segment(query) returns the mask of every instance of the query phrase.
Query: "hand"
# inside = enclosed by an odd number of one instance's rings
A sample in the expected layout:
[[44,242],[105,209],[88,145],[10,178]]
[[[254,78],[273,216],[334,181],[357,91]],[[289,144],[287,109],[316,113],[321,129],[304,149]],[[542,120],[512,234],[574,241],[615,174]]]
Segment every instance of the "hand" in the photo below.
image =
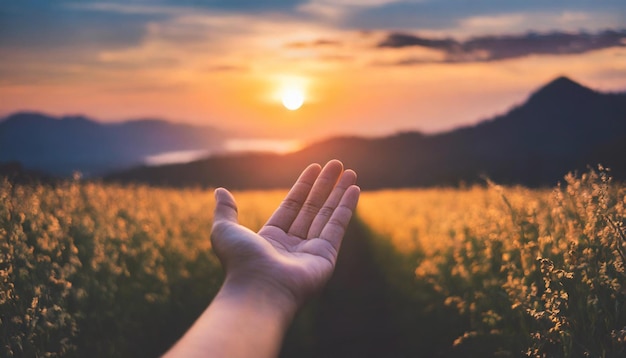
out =
[[351,169],[344,172],[342,163],[333,159],[323,169],[315,163],[304,170],[282,203],[258,234],[238,224],[236,203],[232,195],[225,189],[220,188],[215,191],[216,207],[211,238],[214,250],[226,270],[226,279],[215,298],[193,325],[166,355],[170,357],[224,357],[233,358],[256,357],[265,358],[276,357],[280,349],[280,344],[297,309],[311,294],[320,289],[329,278],[334,268],[342,238],[357,203],[360,191],[355,185],[356,175]]
[[225,289],[237,293],[242,290],[261,289],[282,304],[300,306],[310,295],[319,290],[328,279],[333,271],[343,236],[357,203],[360,191],[356,185],[356,173],[351,170],[344,171],[341,161],[332,160],[323,169],[315,163],[304,170],[279,207],[257,234],[237,222],[237,206],[233,197],[225,188],[216,189],[216,205],[213,228],[211,237],[213,248],[226,271]]

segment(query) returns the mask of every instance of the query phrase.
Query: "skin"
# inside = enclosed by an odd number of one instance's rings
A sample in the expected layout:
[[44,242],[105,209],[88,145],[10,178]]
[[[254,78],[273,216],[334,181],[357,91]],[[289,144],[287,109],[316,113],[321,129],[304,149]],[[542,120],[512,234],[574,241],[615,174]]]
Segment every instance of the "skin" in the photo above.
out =
[[341,162],[334,160],[329,162],[322,168],[317,164],[312,164],[304,170],[283,201],[265,225],[256,233],[238,223],[236,202],[232,194],[225,189],[219,188],[215,191],[216,205],[211,237],[213,248],[226,272],[225,280],[216,297],[188,331],[165,356],[170,357],[274,357],[278,355],[283,338],[296,312],[306,300],[321,289],[331,276],[345,231],[358,201],[360,190],[355,184],[357,175],[351,170],[344,170]]

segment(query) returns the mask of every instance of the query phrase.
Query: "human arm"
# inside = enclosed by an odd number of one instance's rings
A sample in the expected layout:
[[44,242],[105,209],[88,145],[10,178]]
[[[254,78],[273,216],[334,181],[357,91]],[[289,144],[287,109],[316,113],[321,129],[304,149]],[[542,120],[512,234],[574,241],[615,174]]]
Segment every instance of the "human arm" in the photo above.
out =
[[344,171],[340,161],[331,161],[323,168],[314,163],[304,170],[279,207],[261,230],[256,233],[238,224],[236,203],[232,195],[225,189],[216,189],[216,207],[211,238],[213,247],[226,272],[224,284],[210,305],[183,337],[166,355],[172,357],[274,357],[278,355],[283,337],[296,311],[311,295],[320,290],[332,274],[342,239],[359,197],[359,188],[355,186],[356,174],[350,170]]

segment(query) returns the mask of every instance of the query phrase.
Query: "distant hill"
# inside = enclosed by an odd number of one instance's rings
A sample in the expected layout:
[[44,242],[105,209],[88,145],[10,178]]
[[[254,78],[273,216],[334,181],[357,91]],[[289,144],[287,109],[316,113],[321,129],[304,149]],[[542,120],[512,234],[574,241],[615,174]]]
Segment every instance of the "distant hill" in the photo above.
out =
[[314,144],[298,152],[285,155],[265,154],[243,154],[215,157],[190,163],[155,167],[140,167],[106,176],[105,180],[121,182],[140,182],[158,185],[181,186],[224,186],[235,189],[288,187],[302,168],[311,162],[321,163],[336,157],[358,172],[360,185],[366,189],[426,186],[481,182],[484,175],[502,184],[522,184],[530,186],[554,185],[570,170],[586,170],[587,166],[599,163],[615,168],[614,174],[617,178],[626,179],[625,157],[626,129],[626,94],[606,94],[591,90],[565,77],[559,77],[533,93],[526,102],[507,113],[477,125],[430,136],[412,132],[376,139],[354,138],[336,138]]
[[38,113],[24,112],[14,114],[0,121],[0,162],[19,162],[25,168],[62,176],[71,175],[73,171],[80,171],[88,175],[99,174],[141,164],[147,156],[172,151],[205,149],[212,150],[221,146],[222,136],[215,128],[175,124],[160,120],[138,120],[109,124],[105,124],[80,116],[57,118]]
[[26,169],[22,167],[20,163],[14,162],[10,162],[6,163],[0,163],[0,182],[6,178],[10,183],[27,184],[58,184],[59,179],[43,173]]

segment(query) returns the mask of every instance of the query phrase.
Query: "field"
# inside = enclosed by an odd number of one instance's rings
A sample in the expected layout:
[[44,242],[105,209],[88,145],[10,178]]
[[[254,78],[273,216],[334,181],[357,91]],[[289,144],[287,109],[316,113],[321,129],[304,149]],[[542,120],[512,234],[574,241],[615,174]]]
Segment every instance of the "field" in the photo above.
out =
[[[567,176],[560,187],[539,190],[497,186],[364,192],[343,245],[336,272],[326,290],[306,306],[295,321],[285,341],[282,357],[584,357],[622,357],[626,355],[626,186],[611,182],[608,172],[602,169],[578,176]],[[209,238],[214,202],[211,190],[192,189],[180,190],[71,181],[57,186],[22,186],[0,181],[0,357],[88,356],[93,357],[151,357],[161,354],[180,336],[209,302],[221,284],[222,272],[211,251]],[[284,191],[235,192],[240,206],[240,222],[257,230],[282,199]]]

